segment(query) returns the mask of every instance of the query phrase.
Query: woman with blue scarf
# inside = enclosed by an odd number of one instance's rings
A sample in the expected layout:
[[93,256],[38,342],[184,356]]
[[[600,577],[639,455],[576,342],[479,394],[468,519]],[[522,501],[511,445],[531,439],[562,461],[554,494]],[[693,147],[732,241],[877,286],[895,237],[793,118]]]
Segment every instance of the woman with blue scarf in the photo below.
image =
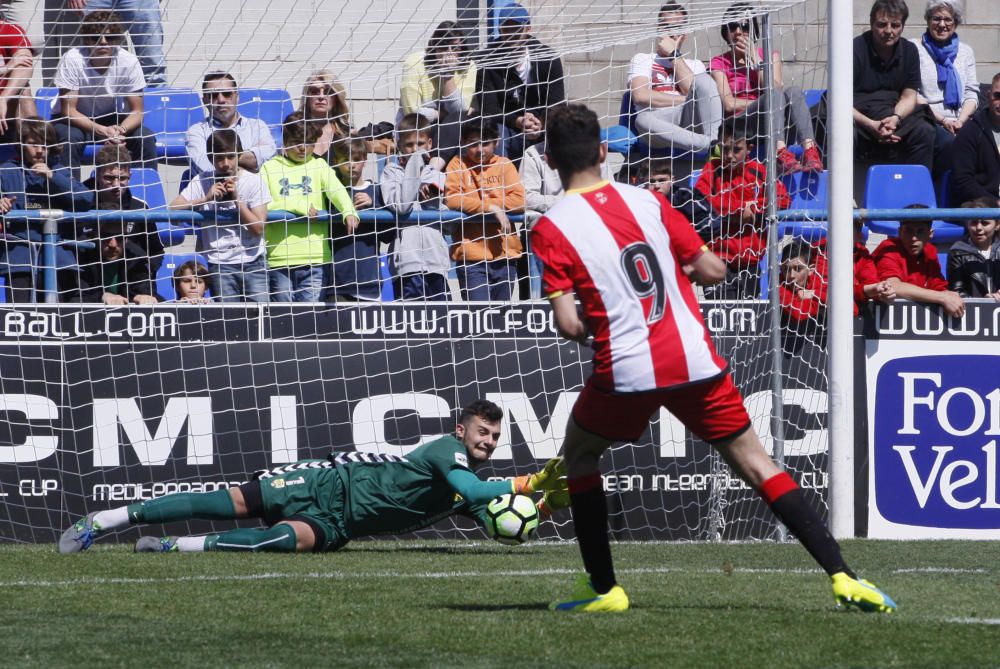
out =
[[956,134],[977,109],[979,94],[975,56],[972,48],[967,43],[961,42],[955,30],[963,21],[963,0],[929,0],[924,14],[928,30],[920,37],[912,40],[917,46],[920,57],[921,81],[918,102],[928,104],[937,122],[934,165],[937,176],[951,168],[950,148]]

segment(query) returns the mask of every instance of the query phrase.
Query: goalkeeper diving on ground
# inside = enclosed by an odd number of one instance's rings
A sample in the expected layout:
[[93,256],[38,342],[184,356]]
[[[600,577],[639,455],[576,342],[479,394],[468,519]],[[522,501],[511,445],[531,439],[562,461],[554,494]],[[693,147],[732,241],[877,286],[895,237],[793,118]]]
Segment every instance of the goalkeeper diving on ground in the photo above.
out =
[[569,505],[564,467],[560,458],[551,459],[541,471],[509,480],[483,481],[473,471],[489,459],[498,443],[504,411],[494,403],[478,399],[462,409],[455,432],[418,447],[404,457],[350,453],[324,460],[305,460],[260,473],[255,479],[234,488],[205,493],[178,493],[105,511],[92,512],[63,532],[58,545],[59,553],[74,553],[88,549],[97,538],[111,531],[132,525],[192,520],[227,520],[259,518],[269,525],[265,528],[239,528],[220,533],[197,536],[140,537],[135,546],[136,552],[266,551],[271,552],[335,551],[357,537],[382,534],[399,534],[425,527],[455,513],[470,517],[486,529],[485,513],[488,502],[499,495],[543,493],[537,505],[542,516]]

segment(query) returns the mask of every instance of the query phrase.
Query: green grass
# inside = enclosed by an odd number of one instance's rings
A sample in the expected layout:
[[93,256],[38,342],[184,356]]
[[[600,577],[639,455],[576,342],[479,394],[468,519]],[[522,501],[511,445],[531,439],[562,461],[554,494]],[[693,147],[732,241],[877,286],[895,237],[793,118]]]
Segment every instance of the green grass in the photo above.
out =
[[896,598],[901,610],[889,616],[836,611],[826,578],[796,544],[628,544],[614,546],[619,576],[635,607],[618,615],[555,614],[546,610],[547,602],[567,595],[580,561],[574,544],[535,544],[513,550],[491,544],[356,542],[339,553],[320,555],[133,555],[125,545],[99,545],[84,555],[58,556],[52,546],[0,546],[0,665],[5,667],[164,666],[217,667],[566,667],[866,667],[996,667],[1000,661],[1000,575],[995,542],[847,542],[845,552],[853,565]]

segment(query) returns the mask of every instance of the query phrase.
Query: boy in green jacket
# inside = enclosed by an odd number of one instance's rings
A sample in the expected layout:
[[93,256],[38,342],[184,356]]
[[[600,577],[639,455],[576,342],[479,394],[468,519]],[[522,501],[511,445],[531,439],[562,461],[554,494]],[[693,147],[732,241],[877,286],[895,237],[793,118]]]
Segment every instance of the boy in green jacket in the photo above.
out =
[[284,210],[301,217],[289,220],[271,221],[265,227],[271,302],[317,302],[323,299],[324,291],[330,284],[330,265],[332,258],[329,234],[330,226],[326,218],[317,218],[319,212],[337,210],[342,214],[348,234],[353,234],[359,222],[351,197],[327,161],[313,155],[313,146],[319,137],[321,129],[318,124],[307,123],[301,112],[294,112],[283,121],[283,153],[265,162],[260,171],[272,197],[268,210]]

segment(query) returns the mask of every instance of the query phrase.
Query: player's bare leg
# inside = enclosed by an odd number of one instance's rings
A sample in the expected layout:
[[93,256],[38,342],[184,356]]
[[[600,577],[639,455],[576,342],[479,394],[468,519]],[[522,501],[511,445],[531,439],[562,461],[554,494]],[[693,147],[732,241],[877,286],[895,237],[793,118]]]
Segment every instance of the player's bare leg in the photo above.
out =
[[897,605],[871,583],[859,580],[843,559],[839,544],[829,531],[819,514],[808,503],[801,489],[790,475],[779,468],[765,450],[752,427],[734,438],[714,444],[733,471],[754,487],[776,515],[798,539],[810,554],[832,579],[835,599],[839,605],[853,605],[865,611],[891,612]]
[[564,450],[573,519],[577,540],[588,576],[581,579],[571,600],[552,604],[552,608],[558,610],[601,611],[620,611],[628,608],[629,602],[624,590],[616,584],[608,535],[607,507],[599,465],[601,455],[612,443],[608,440],[583,430],[571,416],[568,422]]

